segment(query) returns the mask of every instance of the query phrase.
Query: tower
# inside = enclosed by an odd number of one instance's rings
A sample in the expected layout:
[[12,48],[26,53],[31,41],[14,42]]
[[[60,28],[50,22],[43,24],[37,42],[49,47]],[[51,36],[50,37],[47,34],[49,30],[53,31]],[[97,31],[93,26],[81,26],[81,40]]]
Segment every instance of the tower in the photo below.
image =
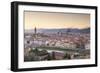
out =
[[37,31],[36,26],[34,29],[34,33],[36,36]]
[[34,36],[36,39],[37,35],[37,28],[35,26],[34,31]]

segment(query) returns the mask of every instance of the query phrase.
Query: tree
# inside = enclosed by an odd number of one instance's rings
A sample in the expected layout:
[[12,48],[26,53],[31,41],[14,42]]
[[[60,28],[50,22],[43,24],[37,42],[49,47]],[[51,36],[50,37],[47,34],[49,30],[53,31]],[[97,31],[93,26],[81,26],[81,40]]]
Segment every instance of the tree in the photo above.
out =
[[66,53],[64,57],[64,59],[71,59],[70,54]]

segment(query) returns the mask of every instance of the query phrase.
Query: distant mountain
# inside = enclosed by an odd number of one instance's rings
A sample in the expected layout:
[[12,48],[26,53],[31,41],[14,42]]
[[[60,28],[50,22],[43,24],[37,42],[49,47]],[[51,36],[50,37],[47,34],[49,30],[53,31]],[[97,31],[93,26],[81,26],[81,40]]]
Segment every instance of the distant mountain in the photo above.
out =
[[[70,28],[66,28],[68,29],[37,29],[37,32],[40,33],[60,33],[58,32],[63,33],[90,33],[90,28],[80,29],[78,29],[74,28],[76,29]],[[34,30],[32,29],[30,30],[25,30],[25,33],[34,33]]]
[[90,28],[85,28],[87,29],[81,29],[81,33],[90,33]]

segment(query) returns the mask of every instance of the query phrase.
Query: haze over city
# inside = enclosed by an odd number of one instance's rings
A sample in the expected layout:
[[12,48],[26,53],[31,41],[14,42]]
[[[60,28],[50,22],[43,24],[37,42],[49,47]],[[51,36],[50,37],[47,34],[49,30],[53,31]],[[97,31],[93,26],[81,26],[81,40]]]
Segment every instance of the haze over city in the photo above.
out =
[[25,29],[24,36],[24,60],[25,62],[34,61],[43,61],[60,60],[84,59],[89,59],[90,57],[90,24],[90,15],[88,14],[70,13],[66,13],[44,12],[33,12],[25,11],[24,16]]

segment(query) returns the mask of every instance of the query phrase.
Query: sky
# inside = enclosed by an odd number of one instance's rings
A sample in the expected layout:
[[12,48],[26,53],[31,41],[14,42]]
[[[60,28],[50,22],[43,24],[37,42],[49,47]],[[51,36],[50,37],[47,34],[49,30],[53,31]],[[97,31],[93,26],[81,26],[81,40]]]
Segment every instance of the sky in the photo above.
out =
[[24,11],[24,19],[25,29],[34,29],[36,27],[38,29],[54,29],[69,28],[75,28],[82,29],[90,27],[90,14],[76,13],[66,13],[52,12],[36,12],[32,11],[34,12],[30,11]]

